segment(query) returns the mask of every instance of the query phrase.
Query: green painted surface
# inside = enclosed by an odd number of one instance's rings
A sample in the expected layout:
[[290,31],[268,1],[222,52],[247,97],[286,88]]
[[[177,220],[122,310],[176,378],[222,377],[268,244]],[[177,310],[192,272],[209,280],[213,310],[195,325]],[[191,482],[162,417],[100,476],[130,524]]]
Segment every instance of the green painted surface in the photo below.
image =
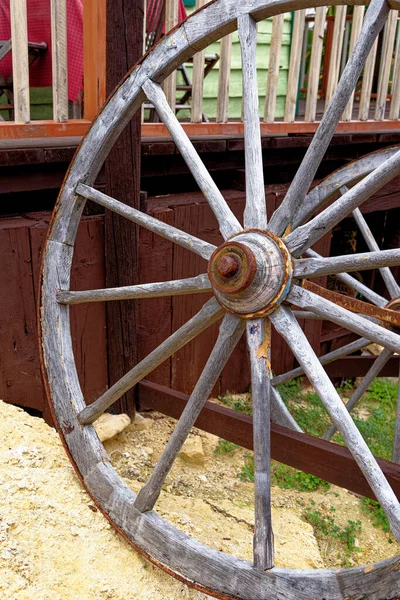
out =
[[[52,120],[52,90],[51,86],[46,88],[31,88],[30,91],[31,120]],[[8,115],[8,111],[0,111],[0,115],[6,120],[9,120]],[[0,104],[8,104],[7,99],[4,95],[0,97]]]
[[[272,18],[258,23],[256,63],[257,67],[259,98],[260,116],[263,116],[268,70],[272,24]],[[240,46],[237,32],[234,32],[232,40],[232,48],[231,71],[229,95],[229,106],[228,115],[229,119],[236,119],[241,117],[242,96],[242,79]],[[280,58],[276,108],[275,117],[283,117],[285,104],[290,53],[291,13],[285,14]],[[218,62],[205,79],[204,84],[204,112],[210,118],[215,118],[216,114],[218,84],[219,64]],[[206,54],[214,54],[219,53],[220,41],[209,46],[206,50]],[[182,111],[178,114],[186,117],[190,116],[189,111]],[[192,75],[192,67],[188,66],[189,77]],[[184,83],[178,77],[178,82]]]

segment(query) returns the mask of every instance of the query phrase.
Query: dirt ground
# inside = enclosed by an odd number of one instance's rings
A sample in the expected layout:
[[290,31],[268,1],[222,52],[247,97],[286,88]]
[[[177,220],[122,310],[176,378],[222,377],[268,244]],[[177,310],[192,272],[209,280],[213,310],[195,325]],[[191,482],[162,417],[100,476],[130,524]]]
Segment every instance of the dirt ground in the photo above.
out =
[[[198,600],[209,597],[191,589],[155,568],[130,547],[110,526],[83,489],[67,458],[56,433],[40,419],[32,417],[22,410],[0,402],[0,599],[5,600],[116,600]],[[245,457],[243,450],[236,450],[233,455],[216,455],[214,452],[218,439],[208,434],[196,430],[192,435],[200,438],[204,451],[204,464],[191,464],[178,457],[156,506],[159,514],[180,529],[213,547],[247,559],[251,559],[253,515],[253,485],[237,478]],[[360,511],[360,500],[355,496],[333,486],[328,491],[302,492],[272,488],[273,520],[277,565],[294,568],[321,568],[338,566],[338,553],[343,550],[334,541],[322,538],[304,518],[304,507],[313,502],[315,509],[333,509],[336,524],[344,527],[349,520],[362,521],[362,528],[355,543],[359,550],[351,555],[349,564],[366,564],[400,553],[399,545],[389,542],[389,535],[374,527],[368,517]],[[147,429],[139,431],[132,425],[104,445],[117,470],[134,491],[138,490],[150,472],[173,428],[173,420],[156,413],[144,416],[150,419]]]

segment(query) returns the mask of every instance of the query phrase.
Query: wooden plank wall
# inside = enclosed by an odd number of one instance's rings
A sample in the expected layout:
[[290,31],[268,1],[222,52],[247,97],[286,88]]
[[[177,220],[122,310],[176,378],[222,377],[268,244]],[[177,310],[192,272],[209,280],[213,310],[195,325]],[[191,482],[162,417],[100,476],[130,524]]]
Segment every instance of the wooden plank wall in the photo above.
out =
[[[40,264],[41,255],[50,219],[50,213],[33,213],[24,217],[6,218],[0,219],[0,254],[3,265],[0,274],[0,336],[2,340],[0,347],[0,399],[11,403],[36,409],[44,414],[45,419],[50,421],[41,377],[36,322]],[[107,380],[105,307],[99,304],[85,305],[74,307],[71,313],[72,331],[76,361],[81,384],[86,398],[90,401],[106,389]],[[99,216],[84,217],[79,229],[72,273],[72,284],[76,289],[104,287],[104,251],[103,218]]]

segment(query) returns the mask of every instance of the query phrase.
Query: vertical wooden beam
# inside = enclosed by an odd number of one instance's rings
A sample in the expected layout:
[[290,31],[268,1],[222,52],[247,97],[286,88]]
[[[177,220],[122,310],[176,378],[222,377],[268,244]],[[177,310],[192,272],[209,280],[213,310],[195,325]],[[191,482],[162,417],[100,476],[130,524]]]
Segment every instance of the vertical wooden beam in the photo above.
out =
[[284,18],[284,14],[273,17],[270,52],[268,71],[268,75],[264,111],[264,121],[268,123],[274,122],[276,103],[277,90],[279,77],[279,68]]
[[[195,123],[202,122],[203,108],[204,71],[205,50],[203,50],[194,54],[193,61],[192,92],[192,98],[191,121]],[[196,9],[201,8],[206,2],[206,0],[196,0]]]
[[393,52],[398,15],[398,10],[391,10],[387,19],[384,31],[384,35],[381,54],[377,96],[375,111],[375,120],[380,121],[384,120],[390,74],[392,65]]
[[67,64],[67,13],[66,0],[51,0],[50,4],[51,12],[51,36],[52,58],[52,79],[53,101],[53,120],[60,122],[64,122],[68,120],[68,84],[67,77],[68,73]]
[[295,120],[295,116],[299,83],[300,64],[302,52],[302,46],[304,33],[305,17],[305,10],[299,10],[295,12],[293,29],[288,78],[284,122],[292,122]]
[[232,44],[232,34],[229,34],[221,40],[220,52],[219,73],[216,122],[227,122],[228,118],[229,97],[230,75],[231,62]]
[[13,89],[15,122],[20,123],[27,123],[30,119],[30,110],[28,52],[27,21],[27,17],[26,0],[10,0],[10,14],[11,26],[12,48]]
[[88,120],[93,120],[106,98],[106,0],[83,0],[83,26],[84,48],[84,118]]
[[[143,0],[133,0],[127,3],[123,0],[107,0],[107,90],[109,94],[132,65],[141,57],[143,50]],[[139,110],[116,142],[105,163],[105,189],[106,193],[135,208],[140,208],[140,146],[141,114]],[[106,286],[121,286],[137,282],[138,265],[137,256],[137,229],[133,224],[113,213],[106,211],[105,224]],[[113,384],[137,362],[136,329],[136,305],[134,301],[108,302],[107,309],[108,358],[109,385]],[[135,391],[131,390],[113,407],[133,415],[135,408]]]
[[375,66],[378,41],[377,37],[366,61],[363,73],[358,118],[360,120],[366,121],[369,117],[369,111]]
[[[364,6],[355,6],[353,12],[352,24],[352,28],[350,40],[349,52],[349,56],[351,56],[361,31],[364,15]],[[348,103],[343,113],[342,119],[345,121],[349,121],[352,120],[353,107],[354,99],[354,89]]]
[[[165,0],[165,30],[167,34],[171,29],[177,25],[178,21],[178,0]],[[163,85],[163,89],[166,96],[169,104],[175,113],[176,97],[176,70],[171,75],[164,80]]]
[[338,83],[344,37],[346,20],[347,6],[335,6],[335,13],[333,35],[330,59],[329,70],[326,94],[325,105],[327,107],[330,101]]
[[305,114],[305,121],[314,121],[316,116],[316,112],[318,92],[322,54],[327,7],[316,7],[311,55],[308,81]]

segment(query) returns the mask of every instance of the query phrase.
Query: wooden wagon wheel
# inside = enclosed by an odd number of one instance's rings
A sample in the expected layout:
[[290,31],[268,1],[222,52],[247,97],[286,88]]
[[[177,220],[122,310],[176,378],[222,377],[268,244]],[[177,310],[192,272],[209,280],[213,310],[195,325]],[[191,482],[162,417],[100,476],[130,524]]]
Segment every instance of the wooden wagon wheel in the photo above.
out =
[[[349,189],[398,152],[400,147],[394,146],[375,151],[342,167],[327,177],[307,194],[293,226],[304,223],[318,210]],[[375,292],[347,272],[334,274],[340,281],[377,307],[383,309],[387,307],[399,311],[400,303],[400,286],[387,266],[386,266],[379,269],[391,301]],[[372,382],[379,374],[393,355],[391,349],[385,349],[375,361],[347,402],[346,407],[349,412],[354,409]],[[367,335],[319,357],[321,364],[326,365],[360,350],[372,343]],[[273,389],[274,401],[272,405],[272,421],[301,432],[298,425],[289,420],[278,390]],[[352,215],[370,251],[377,253],[380,249],[365,219],[358,207],[352,211]],[[400,463],[400,388],[399,391],[392,454],[393,462]],[[273,388],[304,374],[304,369],[300,366],[287,372],[271,378]],[[334,422],[325,434],[324,439],[330,440],[337,430]],[[321,259],[321,270],[315,270],[310,276],[318,276],[324,273],[325,262]],[[309,249],[307,253],[310,258],[322,259],[314,250]],[[315,313],[307,312],[306,317],[316,319],[321,317]],[[296,317],[301,317],[303,313],[294,311]],[[353,270],[362,269],[358,263]],[[343,297],[342,301],[346,304],[347,300]],[[382,264],[385,262],[382,255]]]
[[[271,390],[269,364],[271,324],[284,337],[316,390],[384,509],[396,539],[400,541],[400,504],[299,327],[290,305],[308,309],[382,345],[394,352],[400,352],[399,334],[331,302],[302,286],[301,281],[323,267],[325,273],[344,272],[368,260],[376,268],[400,263],[399,250],[352,256],[350,268],[348,256],[320,260],[313,257],[298,260],[317,240],[400,171],[400,152],[395,153],[326,209],[303,224],[304,199],[373,44],[386,19],[390,6],[385,0],[372,0],[358,41],[331,102],[281,206],[267,224],[260,141],[255,60],[255,22],[274,15],[311,6],[311,0],[246,0],[217,0],[196,13],[162,40],[124,79],[97,118],[76,155],[58,200],[49,234],[43,263],[41,316],[43,365],[50,399],[61,434],[84,485],[111,522],[141,552],[169,573],[215,596],[248,599],[298,599],[395,598],[400,592],[400,556],[372,565],[348,569],[313,571],[274,568],[269,485],[270,439],[269,431]],[[254,419],[255,475],[255,527],[253,564],[207,547],[180,532],[160,518],[153,509],[165,477],[232,351],[245,329],[250,353]],[[243,227],[234,216],[167,103],[160,84],[180,63],[237,27],[242,48],[246,169],[246,204]],[[134,209],[92,188],[102,164],[117,137],[146,97],[153,103],[212,208],[226,242],[218,248]],[[91,423],[119,397],[179,348],[222,317],[219,337],[187,405],[147,483],[136,496],[115,472]],[[69,325],[69,303],[199,293],[211,289],[215,296],[191,319],[91,405],[86,407],[76,372]],[[208,274],[189,279],[109,290],[70,292],[70,273],[75,237],[86,199],[93,201],[208,259]],[[385,309],[379,315],[389,320],[393,313]]]

